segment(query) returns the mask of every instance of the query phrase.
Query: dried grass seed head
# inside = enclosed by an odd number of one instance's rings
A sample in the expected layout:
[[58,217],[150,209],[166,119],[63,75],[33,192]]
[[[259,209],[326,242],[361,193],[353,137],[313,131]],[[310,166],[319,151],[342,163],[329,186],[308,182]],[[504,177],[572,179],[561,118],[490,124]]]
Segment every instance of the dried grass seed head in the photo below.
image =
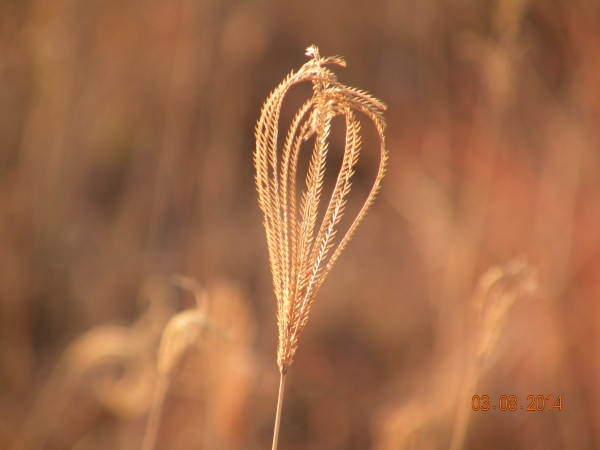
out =
[[517,299],[523,296],[532,295],[538,290],[539,283],[536,269],[523,258],[518,258],[502,266],[493,266],[480,277],[474,298],[473,311],[477,336],[475,354],[477,360],[484,358],[490,353],[499,337],[507,319],[508,311]]
[[[327,274],[359,224],[378,192],[385,169],[387,157],[384,136],[385,122],[382,114],[386,107],[383,103],[366,93],[339,83],[334,73],[324,66],[334,64],[345,67],[345,61],[339,57],[321,57],[316,46],[310,46],[305,54],[312,58],[296,72],[292,72],[269,96],[263,105],[256,129],[256,148],[254,159],[259,205],[263,212],[269,252],[269,258],[277,302],[277,312],[279,333],[278,364],[284,374],[292,363],[300,334],[306,323],[312,302]],[[366,200],[348,229],[336,245],[334,239],[351,187],[351,179],[361,148],[360,127],[355,111],[365,114],[375,125],[381,142],[379,167],[375,180]],[[321,223],[317,225],[317,214],[322,192],[331,120],[338,115],[344,116],[346,123],[345,148],[341,167]],[[313,95],[297,112],[287,133],[280,158],[278,154],[278,133],[280,112],[284,96],[293,85],[308,81],[313,83]],[[302,143],[316,134],[306,177],[306,189],[302,193],[299,209],[296,194],[298,157]]]
[[199,344],[201,339],[202,334],[209,326],[209,320],[207,314],[208,300],[206,291],[192,278],[179,275],[172,275],[169,280],[173,285],[189,291],[193,294],[196,302],[195,308],[185,310],[173,316],[167,323],[163,331],[160,342],[157,355],[157,366],[159,374],[170,375],[180,360],[187,350]]

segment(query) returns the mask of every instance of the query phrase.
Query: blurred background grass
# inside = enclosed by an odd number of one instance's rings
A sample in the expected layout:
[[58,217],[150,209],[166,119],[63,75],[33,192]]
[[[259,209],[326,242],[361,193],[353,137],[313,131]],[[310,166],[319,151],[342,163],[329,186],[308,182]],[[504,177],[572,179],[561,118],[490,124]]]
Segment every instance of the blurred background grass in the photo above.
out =
[[[522,405],[527,395],[563,396],[564,411],[472,413],[464,448],[582,449],[600,446],[600,151],[600,4],[587,0],[270,1],[167,0],[81,1],[0,0],[0,447],[9,448],[61,353],[76,336],[102,323],[132,322],[140,313],[137,299],[141,284],[150,274],[186,273],[209,287],[225,278],[241,287],[257,322],[252,361],[239,368],[251,375],[236,404],[237,416],[223,412],[221,428],[213,422],[207,400],[187,391],[169,395],[157,448],[267,448],[270,444],[277,392],[275,304],[260,213],[253,182],[253,129],[265,98],[290,71],[305,63],[304,48],[315,43],[324,55],[344,55],[349,68],[336,70],[342,83],[368,91],[385,102],[390,163],[380,196],[321,289],[289,377],[279,446],[286,449],[366,449],[405,448],[393,443],[406,405],[428,406],[427,424],[413,441],[414,448],[447,448],[455,406],[450,407],[465,360],[469,306],[477,278],[489,268],[525,254],[540,276],[539,294],[516,302],[477,389],[479,395],[517,395]],[[60,420],[46,448],[109,449],[138,447],[146,418],[120,419],[91,401],[82,388]],[[377,163],[376,135],[365,122],[365,151],[357,170],[355,207],[366,193]],[[290,92],[290,104],[297,104],[306,91]],[[291,120],[294,108],[284,106],[283,120]],[[211,441],[210,429],[227,436]]]

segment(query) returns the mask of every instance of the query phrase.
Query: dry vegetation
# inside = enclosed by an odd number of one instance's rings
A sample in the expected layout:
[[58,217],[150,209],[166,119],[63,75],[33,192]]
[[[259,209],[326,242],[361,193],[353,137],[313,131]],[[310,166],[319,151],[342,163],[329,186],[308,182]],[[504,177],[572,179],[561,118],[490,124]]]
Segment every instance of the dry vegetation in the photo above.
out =
[[[0,448],[15,450],[127,450],[144,448],[249,450],[270,448],[277,400],[277,305],[282,292],[274,294],[262,214],[255,197],[254,130],[264,101],[287,74],[305,64],[304,48],[315,43],[323,55],[342,54],[349,68],[336,70],[340,85],[365,89],[386,103],[386,146],[390,157],[378,197],[319,291],[295,353],[279,354],[280,365],[295,361],[288,375],[279,439],[280,449],[589,449],[600,444],[600,4],[588,0],[324,1],[299,2],[190,0],[82,1],[0,0]],[[342,117],[332,118],[321,197],[328,200],[336,192],[339,169],[353,164],[352,188],[334,242],[339,244],[368,199],[381,165],[379,132],[369,118],[356,114],[347,130]],[[563,411],[471,411],[471,395],[516,395],[523,406],[528,395],[563,396]],[[284,137],[298,111],[311,96],[311,82],[290,87],[280,110],[279,133]],[[356,164],[345,155],[346,133],[361,132],[361,155]],[[312,136],[298,156],[298,180],[306,179]],[[322,276],[330,267],[325,264],[301,268]],[[324,201],[313,223],[328,217]]]
[[[300,335],[306,325],[311,307],[317,292],[379,191],[387,160],[384,135],[385,122],[382,113],[386,106],[366,93],[339,83],[335,74],[324,66],[331,65],[346,66],[341,57],[321,57],[317,46],[309,46],[306,53],[311,59],[296,72],[292,72],[269,96],[263,106],[256,128],[256,150],[254,156],[259,204],[263,212],[269,252],[269,258],[277,302],[277,318],[279,333],[277,360],[280,371],[280,382],[274,431],[273,450],[277,449],[283,395],[286,377],[295,355]],[[336,241],[339,224],[344,214],[361,148],[360,126],[354,111],[362,113],[372,120],[381,141],[379,166],[375,180],[366,199],[346,232]],[[331,123],[336,116],[344,116],[346,129],[342,162],[329,200],[322,201]],[[308,81],[312,83],[313,95],[296,113],[286,137],[282,152],[278,155],[278,134],[280,113],[285,96],[293,85]],[[298,167],[302,145],[314,136],[305,186],[301,192],[301,205],[297,206]],[[326,205],[318,226],[318,220],[321,203]]]

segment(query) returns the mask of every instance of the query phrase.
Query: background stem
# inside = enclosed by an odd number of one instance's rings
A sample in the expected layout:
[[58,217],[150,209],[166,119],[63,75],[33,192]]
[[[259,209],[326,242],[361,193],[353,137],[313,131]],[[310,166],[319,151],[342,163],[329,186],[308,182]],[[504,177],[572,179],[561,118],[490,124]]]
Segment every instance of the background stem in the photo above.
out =
[[154,448],[160,422],[161,413],[164,399],[170,383],[170,377],[166,374],[160,374],[156,386],[152,404],[148,421],[141,449],[144,450],[153,450]]

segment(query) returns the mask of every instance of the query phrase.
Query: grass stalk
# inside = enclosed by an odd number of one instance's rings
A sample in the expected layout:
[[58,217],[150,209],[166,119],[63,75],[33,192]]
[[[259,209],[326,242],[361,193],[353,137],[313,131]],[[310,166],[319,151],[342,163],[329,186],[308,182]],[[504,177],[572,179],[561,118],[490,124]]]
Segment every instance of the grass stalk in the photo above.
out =
[[281,412],[284,392],[285,380],[287,372],[280,371],[280,380],[278,398],[276,414],[275,422],[273,439],[272,450],[277,450],[280,425]]
[[164,399],[170,383],[170,376],[167,374],[161,374],[158,379],[154,394],[150,412],[142,444],[141,450],[152,450],[154,449],[159,427]]
[[458,401],[458,405],[450,443],[449,450],[461,450],[463,447],[470,419],[471,407],[470,399],[477,387],[479,378],[481,371],[481,362],[470,365],[465,376],[463,386]]

